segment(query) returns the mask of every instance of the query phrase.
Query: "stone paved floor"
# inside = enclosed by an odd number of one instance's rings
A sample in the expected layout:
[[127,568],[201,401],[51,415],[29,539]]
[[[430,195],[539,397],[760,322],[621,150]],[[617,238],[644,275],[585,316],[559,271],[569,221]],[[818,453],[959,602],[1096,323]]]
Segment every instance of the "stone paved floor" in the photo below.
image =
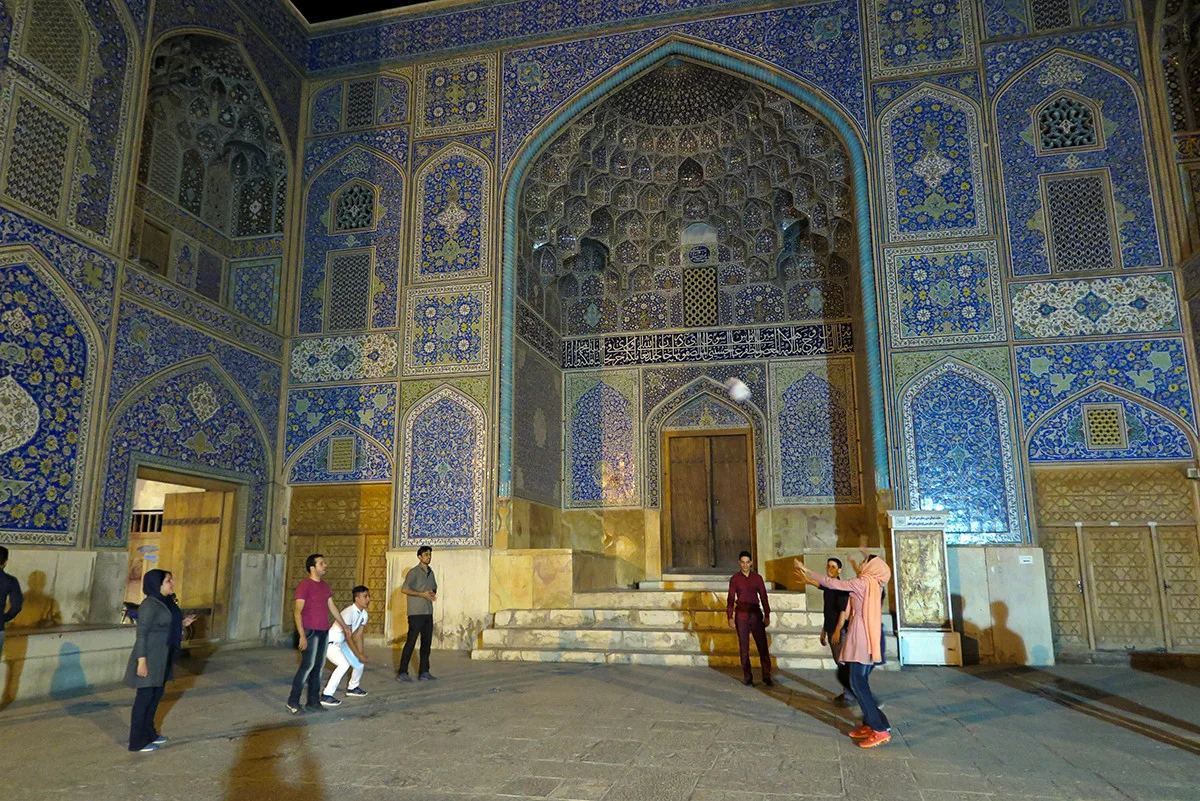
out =
[[282,706],[296,658],[292,651],[264,649],[223,653],[184,665],[163,704],[169,745],[155,754],[130,754],[124,749],[132,692],[118,687],[73,698],[17,705],[0,713],[0,797],[6,801],[169,799],[308,801],[383,799],[426,801],[538,798],[625,801],[760,801],[818,797],[890,801],[935,801],[969,799],[1200,799],[1200,671],[1141,672],[1127,668],[1072,666],[1047,670],[918,668],[873,677],[896,732],[889,746],[862,752],[842,734],[858,722],[828,702],[833,677],[825,672],[788,673],[776,689],[745,688],[727,674],[707,669],[478,663],[459,653],[434,653],[435,683],[397,684],[391,677],[392,654],[379,649],[363,683],[371,697],[348,700],[337,710],[293,719]]

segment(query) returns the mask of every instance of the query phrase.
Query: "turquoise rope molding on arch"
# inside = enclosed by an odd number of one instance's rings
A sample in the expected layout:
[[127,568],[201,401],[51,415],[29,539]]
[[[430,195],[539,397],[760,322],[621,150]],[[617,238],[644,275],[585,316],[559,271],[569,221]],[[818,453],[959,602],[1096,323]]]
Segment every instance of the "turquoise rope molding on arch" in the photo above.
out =
[[498,494],[503,497],[511,496],[512,428],[513,405],[516,231],[515,225],[519,187],[530,162],[575,116],[620,85],[668,58],[682,56],[727,70],[776,89],[807,105],[843,137],[853,164],[858,246],[861,259],[861,274],[875,480],[877,488],[888,489],[891,485],[888,465],[878,315],[869,221],[870,215],[866,191],[867,170],[864,150],[856,128],[834,107],[800,82],[772,72],[748,58],[736,58],[693,43],[675,39],[664,43],[632,61],[575,97],[554,115],[551,122],[525,144],[511,168],[505,187],[504,212],[501,330],[501,363],[499,425]]

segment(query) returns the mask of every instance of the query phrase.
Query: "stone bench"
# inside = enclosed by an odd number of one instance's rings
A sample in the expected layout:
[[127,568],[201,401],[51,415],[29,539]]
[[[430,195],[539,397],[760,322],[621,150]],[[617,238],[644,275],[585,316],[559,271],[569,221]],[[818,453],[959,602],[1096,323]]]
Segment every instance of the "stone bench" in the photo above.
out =
[[0,707],[15,702],[49,697],[59,699],[71,698],[85,693],[94,687],[113,684],[122,681],[137,629],[131,625],[64,625],[44,628],[7,629],[0,659]]

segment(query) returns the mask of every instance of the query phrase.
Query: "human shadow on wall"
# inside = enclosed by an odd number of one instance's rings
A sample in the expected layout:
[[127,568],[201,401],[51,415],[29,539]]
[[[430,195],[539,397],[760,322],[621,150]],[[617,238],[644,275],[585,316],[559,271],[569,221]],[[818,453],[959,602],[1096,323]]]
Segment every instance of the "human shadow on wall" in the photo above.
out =
[[[1174,717],[1119,695],[1068,678],[1031,667],[1010,667],[994,671],[974,673],[977,677],[997,682],[1056,704],[1100,721],[1110,724],[1200,757],[1200,724]],[[1175,729],[1190,734],[1184,735],[1168,730]]]
[[322,779],[321,765],[308,745],[307,734],[303,725],[288,725],[279,727],[259,726],[241,735],[239,752],[228,772],[228,782],[224,801],[251,801],[255,799],[269,799],[273,801],[325,801],[326,795]]
[[19,629],[41,629],[62,625],[62,616],[58,601],[50,594],[46,592],[47,578],[45,571],[35,570],[29,574],[27,588],[24,593],[24,602],[21,612],[8,626]]

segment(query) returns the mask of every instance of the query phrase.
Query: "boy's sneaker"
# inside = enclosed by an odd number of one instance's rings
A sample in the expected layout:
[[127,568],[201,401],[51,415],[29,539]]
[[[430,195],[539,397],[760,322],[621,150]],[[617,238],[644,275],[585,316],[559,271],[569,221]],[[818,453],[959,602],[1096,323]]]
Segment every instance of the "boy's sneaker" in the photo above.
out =
[[436,680],[436,677],[432,676],[430,672],[426,672],[418,674],[418,680],[427,681],[432,680]]
[[849,737],[856,740],[862,740],[870,737],[873,731],[869,726],[864,725],[847,733]]
[[294,715],[302,714],[303,711],[299,704],[295,704],[289,701],[285,704],[289,712]]
[[139,748],[140,752],[153,752],[159,750],[160,746],[154,743],[150,743],[140,749]]
[[320,705],[327,707],[335,707],[340,706],[342,702],[333,696],[331,695],[322,695],[320,698]]
[[158,745],[162,745],[168,742],[168,737],[160,735],[153,741],[153,744]]
[[409,673],[405,672],[398,672],[396,676],[396,680],[403,682],[409,682],[413,681]]
[[364,697],[368,695],[368,692],[359,688],[354,688],[346,690],[346,697]]

